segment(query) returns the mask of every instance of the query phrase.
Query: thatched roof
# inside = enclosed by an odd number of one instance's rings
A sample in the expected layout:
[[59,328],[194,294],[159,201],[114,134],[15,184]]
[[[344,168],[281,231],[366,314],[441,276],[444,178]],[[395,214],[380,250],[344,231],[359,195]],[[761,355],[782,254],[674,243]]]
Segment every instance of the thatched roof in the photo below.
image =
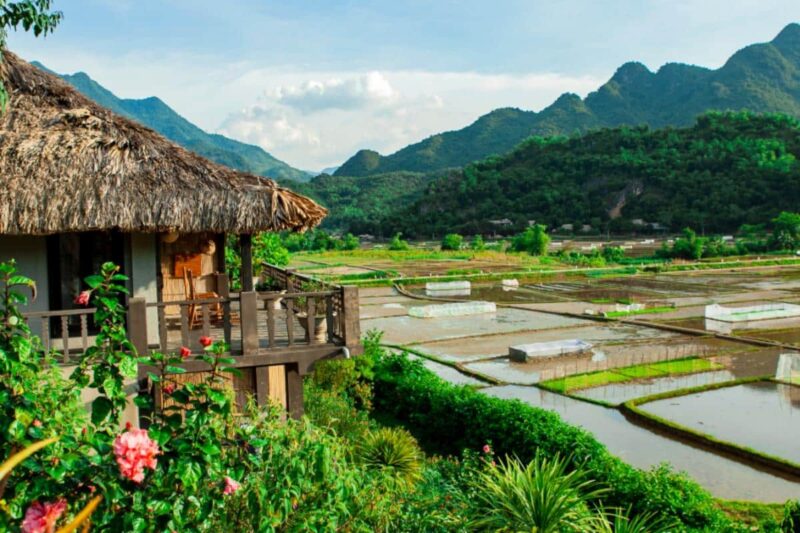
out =
[[4,52],[0,71],[10,95],[8,109],[0,118],[0,234],[48,234],[61,232],[118,229],[124,231],[157,232],[163,231],[248,233],[265,230],[303,230],[316,226],[327,211],[309,199],[277,185],[274,181],[215,164],[169,141],[157,133],[135,122],[119,116],[89,100],[56,76],[38,69],[9,52]]

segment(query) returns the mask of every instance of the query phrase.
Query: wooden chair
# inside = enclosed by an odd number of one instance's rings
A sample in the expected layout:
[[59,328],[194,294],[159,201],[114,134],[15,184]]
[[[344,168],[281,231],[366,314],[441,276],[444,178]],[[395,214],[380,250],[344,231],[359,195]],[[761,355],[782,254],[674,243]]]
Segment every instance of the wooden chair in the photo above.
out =
[[[184,268],[184,286],[185,298],[191,301],[198,300],[217,299],[221,297],[214,291],[197,293],[196,289],[195,280],[191,269]],[[188,307],[189,317],[189,328],[194,329],[202,324],[202,317],[201,306],[193,303]],[[221,303],[217,302],[210,305],[212,315],[211,318],[217,320],[222,320],[222,308]]]

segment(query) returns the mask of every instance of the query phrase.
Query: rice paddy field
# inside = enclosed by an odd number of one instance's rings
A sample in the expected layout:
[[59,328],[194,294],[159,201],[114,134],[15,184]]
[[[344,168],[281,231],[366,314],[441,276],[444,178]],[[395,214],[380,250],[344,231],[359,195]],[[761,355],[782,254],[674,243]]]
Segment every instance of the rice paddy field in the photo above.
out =
[[[705,305],[717,304],[732,308],[768,303],[800,303],[800,266],[737,262],[708,269],[650,272],[639,269],[576,270],[549,260],[490,252],[461,252],[365,250],[354,253],[332,253],[294,256],[299,270],[347,283],[349,277],[375,275],[377,271],[392,272],[392,282],[372,287],[360,281],[361,331],[383,330],[383,342],[396,350],[407,350],[445,380],[474,387],[494,396],[514,399],[557,412],[568,421],[588,429],[614,453],[635,466],[648,468],[666,461],[692,477],[721,499],[779,502],[800,497],[800,473],[782,472],[763,464],[717,450],[701,441],[690,442],[666,428],[642,423],[624,414],[625,402],[662,395],[670,397],[642,404],[640,408],[654,418],[761,454],[797,463],[795,427],[799,427],[800,388],[795,384],[774,382],[780,355],[800,350],[800,317],[732,324],[717,324],[704,318]],[[496,302],[497,312],[463,317],[411,318],[407,311],[414,306],[469,300]],[[592,344],[588,352],[517,362],[508,357],[510,345],[578,340]],[[441,298],[426,291],[425,284],[431,274],[438,280],[470,280],[468,293]],[[503,286],[502,279],[517,279],[518,287]],[[625,312],[631,309],[654,309],[650,312]]]

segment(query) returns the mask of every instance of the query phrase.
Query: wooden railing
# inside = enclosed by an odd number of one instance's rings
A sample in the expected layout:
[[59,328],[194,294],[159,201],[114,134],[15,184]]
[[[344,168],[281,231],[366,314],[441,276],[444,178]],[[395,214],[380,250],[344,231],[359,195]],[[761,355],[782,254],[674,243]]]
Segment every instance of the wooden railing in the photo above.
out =
[[[345,347],[352,356],[361,353],[358,288],[323,284],[321,290],[302,292],[298,290],[304,283],[313,279],[272,267],[271,276],[285,285],[287,291],[228,293],[227,276],[218,276],[217,292],[221,297],[211,299],[150,302],[136,296],[128,301],[128,337],[140,355],[155,350],[174,353],[184,346],[197,353],[203,350],[199,339],[204,335],[216,340],[224,339],[229,345],[237,367],[252,378],[251,392],[255,393],[259,403],[265,402],[268,392],[269,368],[280,366],[285,374],[285,402],[290,415],[297,417],[303,413],[302,378],[319,359],[340,355]],[[86,350],[93,342],[93,308],[26,313],[26,317],[36,330],[40,330],[45,349],[62,350],[64,362],[69,362],[69,353]],[[193,358],[182,365],[187,373],[208,371],[207,364]],[[148,388],[148,373],[157,373],[158,369],[140,365],[140,391]],[[168,312],[168,308],[177,308],[177,313]]]
[[[43,347],[46,351],[55,350],[62,352],[62,359],[64,363],[69,362],[69,353],[75,351],[85,351],[93,341],[90,335],[90,324],[94,313],[97,309],[92,308],[68,310],[31,312],[24,314],[35,333],[38,329]],[[71,329],[77,329],[77,336],[71,334]],[[78,324],[74,324],[77,319]]]

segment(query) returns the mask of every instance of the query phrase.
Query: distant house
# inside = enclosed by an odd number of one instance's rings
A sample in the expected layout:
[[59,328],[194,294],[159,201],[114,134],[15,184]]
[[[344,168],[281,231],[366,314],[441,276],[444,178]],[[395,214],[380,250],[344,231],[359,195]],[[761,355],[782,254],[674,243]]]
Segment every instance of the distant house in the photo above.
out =
[[[98,271],[101,262],[114,261],[128,277],[130,338],[141,352],[152,347],[171,350],[184,345],[199,350],[198,336],[215,332],[231,342],[233,352],[267,360],[267,349],[279,345],[270,331],[270,339],[259,339],[254,322],[258,295],[253,290],[253,268],[250,235],[262,231],[302,231],[318,225],[327,211],[309,199],[277,185],[274,181],[217,165],[167,140],[155,132],[93,103],[55,76],[38,69],[6,51],[0,70],[11,98],[0,121],[0,260],[17,259],[19,271],[38,281],[39,295],[27,310],[36,333],[66,353],[84,348],[94,331],[90,312],[73,302],[84,287],[83,278]],[[241,235],[241,294],[230,292],[225,259],[226,235]],[[270,361],[296,364],[308,347],[292,348],[291,329],[287,348]],[[253,366],[247,368],[253,383],[239,383],[243,389],[256,390],[257,377]],[[297,384],[281,385],[285,393]],[[233,329],[232,315],[241,320]],[[134,302],[140,312],[134,317]]]
[[496,226],[509,226],[513,225],[513,223],[510,219],[506,218],[501,219],[489,220],[489,223]]
[[570,223],[566,223],[568,224],[563,224],[558,228],[565,231],[573,231],[574,227],[574,225]]
[[583,224],[580,231],[586,233],[591,232],[592,230],[592,226],[588,224]]
[[644,219],[639,218],[635,219],[632,219],[631,223],[635,226],[644,226],[648,224],[643,220]]

